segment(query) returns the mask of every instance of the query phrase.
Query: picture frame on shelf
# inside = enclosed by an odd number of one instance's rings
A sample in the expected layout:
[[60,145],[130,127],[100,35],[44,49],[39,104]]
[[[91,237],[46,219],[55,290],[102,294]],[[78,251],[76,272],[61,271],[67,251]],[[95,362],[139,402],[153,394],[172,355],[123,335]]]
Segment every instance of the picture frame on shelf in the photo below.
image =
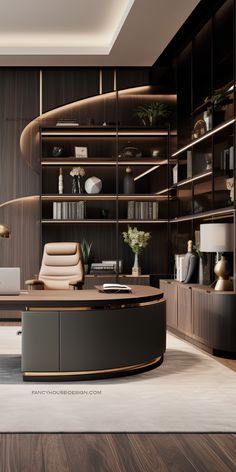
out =
[[81,146],[75,146],[75,158],[88,158],[88,148],[84,146],[80,147]]

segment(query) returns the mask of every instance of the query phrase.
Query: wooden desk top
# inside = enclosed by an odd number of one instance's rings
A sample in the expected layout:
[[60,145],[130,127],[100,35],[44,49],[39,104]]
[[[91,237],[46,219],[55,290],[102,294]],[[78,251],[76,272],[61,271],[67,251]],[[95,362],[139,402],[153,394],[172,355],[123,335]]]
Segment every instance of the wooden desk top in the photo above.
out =
[[70,308],[88,306],[96,307],[107,305],[124,304],[141,303],[153,301],[163,298],[163,291],[153,287],[137,285],[129,285],[132,289],[132,293],[100,293],[97,289],[83,290],[49,290],[23,291],[18,295],[6,295],[0,296],[0,310],[11,310],[24,311],[30,308],[58,308]]

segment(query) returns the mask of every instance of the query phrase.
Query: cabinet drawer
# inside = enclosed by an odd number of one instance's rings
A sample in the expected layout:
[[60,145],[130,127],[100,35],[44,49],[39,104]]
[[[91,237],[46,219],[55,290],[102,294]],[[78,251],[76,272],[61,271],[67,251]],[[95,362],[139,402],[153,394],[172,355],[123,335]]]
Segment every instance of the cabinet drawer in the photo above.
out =
[[212,338],[213,334],[212,329],[212,321],[213,303],[213,299],[214,293],[203,290],[198,290],[192,289],[192,303],[193,325],[193,337],[203,343],[212,346]]
[[192,321],[192,288],[183,284],[183,285],[178,284],[178,295],[177,299],[178,313],[178,329],[187,335],[192,335],[193,330]]
[[177,328],[177,285],[175,281],[172,281],[160,280],[160,289],[163,290],[165,299],[166,299],[166,308],[167,326],[174,328]]

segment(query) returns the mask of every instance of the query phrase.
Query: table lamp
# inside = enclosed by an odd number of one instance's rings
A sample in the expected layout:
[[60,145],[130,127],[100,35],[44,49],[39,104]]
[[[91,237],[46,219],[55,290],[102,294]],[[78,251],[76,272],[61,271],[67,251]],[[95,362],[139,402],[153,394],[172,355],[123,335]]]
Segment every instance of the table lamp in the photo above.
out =
[[4,224],[0,224],[0,237],[6,238],[10,238],[8,237],[10,236],[11,232],[8,226]]
[[[203,252],[217,252],[215,253],[234,252],[234,231],[233,224],[229,223],[211,223],[207,224],[200,224],[200,251]],[[222,254],[220,260],[216,264],[214,268],[214,272],[218,278],[214,288],[215,290],[228,291],[233,290],[233,284],[229,277],[230,273],[230,269],[229,264],[224,254]]]

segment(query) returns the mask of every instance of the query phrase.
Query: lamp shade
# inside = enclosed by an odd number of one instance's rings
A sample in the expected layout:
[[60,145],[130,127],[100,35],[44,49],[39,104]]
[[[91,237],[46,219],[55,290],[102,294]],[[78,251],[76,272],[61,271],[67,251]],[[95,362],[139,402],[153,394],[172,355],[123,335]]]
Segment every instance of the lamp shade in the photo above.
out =
[[208,224],[200,224],[200,252],[234,252],[234,233],[233,224],[229,223],[212,223]]

